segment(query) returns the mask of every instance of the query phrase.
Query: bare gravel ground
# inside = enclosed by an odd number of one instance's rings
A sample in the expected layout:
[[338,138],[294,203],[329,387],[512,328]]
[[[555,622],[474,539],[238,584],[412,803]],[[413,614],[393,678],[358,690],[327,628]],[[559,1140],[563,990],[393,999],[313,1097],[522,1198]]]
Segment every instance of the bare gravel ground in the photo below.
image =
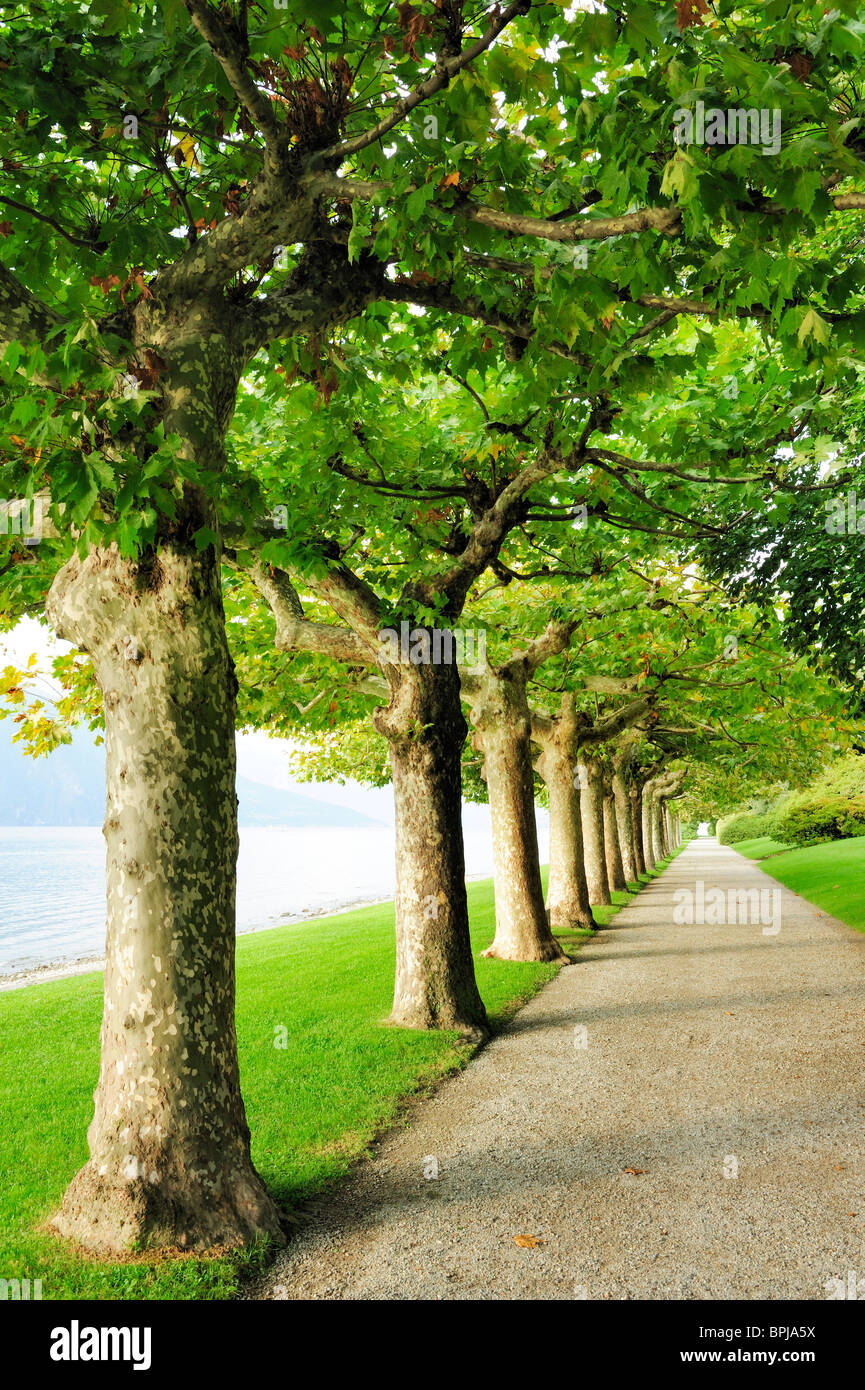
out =
[[[673,915],[676,889],[779,888],[754,865],[713,841],[695,841],[562,971],[468,1067],[417,1108],[408,1127],[387,1135],[338,1192],[323,1200],[251,1297],[298,1299],[826,1299],[828,1282],[855,1274],[865,1292],[865,938],[783,889],[779,932],[764,935],[763,924],[675,925]],[[540,1239],[533,1249],[516,1245],[517,1234]]]

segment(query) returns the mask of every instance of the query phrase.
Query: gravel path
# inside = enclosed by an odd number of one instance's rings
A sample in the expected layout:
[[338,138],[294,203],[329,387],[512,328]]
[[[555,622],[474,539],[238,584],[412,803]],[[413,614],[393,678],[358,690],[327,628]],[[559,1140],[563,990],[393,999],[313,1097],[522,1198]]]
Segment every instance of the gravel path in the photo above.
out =
[[[563,970],[468,1067],[419,1106],[409,1127],[390,1134],[303,1226],[253,1297],[301,1299],[786,1299],[826,1299],[828,1281],[856,1276],[865,1291],[865,939],[787,891],[735,852],[706,840],[695,842],[581,951],[577,964]],[[780,931],[773,933],[768,910],[749,925],[674,925],[674,892],[751,887],[780,893]],[[543,1241],[533,1248],[516,1245],[517,1234]]]

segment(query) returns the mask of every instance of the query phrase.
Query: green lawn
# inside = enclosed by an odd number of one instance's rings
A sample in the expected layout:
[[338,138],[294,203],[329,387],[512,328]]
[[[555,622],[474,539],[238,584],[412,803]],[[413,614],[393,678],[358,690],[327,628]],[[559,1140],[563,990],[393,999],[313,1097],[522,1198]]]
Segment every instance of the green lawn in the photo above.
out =
[[746,857],[753,860],[761,860],[790,849],[790,846],[774,840],[770,837],[765,836],[738,843],[729,847]]
[[[764,871],[783,885],[858,931],[865,931],[865,897],[862,886],[865,875],[865,837],[857,837],[779,853],[763,865]],[[732,846],[742,853],[743,845]]]
[[[257,1169],[289,1212],[342,1176],[378,1132],[399,1116],[402,1101],[468,1060],[455,1036],[380,1027],[390,1008],[394,968],[393,904],[388,904],[241,937],[238,941],[238,1023],[241,1075]],[[42,1278],[44,1298],[224,1298],[232,1295],[249,1257],[96,1263],[76,1259],[62,1243],[37,1228],[58,1204],[66,1184],[87,1157],[86,1134],[98,1072],[102,974],[94,973],[0,994],[0,1278]],[[488,880],[468,886],[477,979],[491,1019],[497,1027],[558,971],[558,966],[487,961],[478,954],[493,939],[493,887]],[[613,907],[594,909],[600,924],[608,921],[629,898],[622,892]],[[575,950],[589,933],[560,934],[566,949]],[[279,1025],[288,1029],[288,1048],[273,1047]]]

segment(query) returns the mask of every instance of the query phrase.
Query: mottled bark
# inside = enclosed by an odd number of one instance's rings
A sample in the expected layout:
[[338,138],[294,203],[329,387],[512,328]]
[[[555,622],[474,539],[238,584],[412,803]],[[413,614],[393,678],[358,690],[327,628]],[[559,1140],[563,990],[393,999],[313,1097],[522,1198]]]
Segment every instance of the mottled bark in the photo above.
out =
[[345,565],[332,563],[312,587],[349,626],[329,625],[307,620],[290,575],[265,565],[256,566],[252,577],[277,618],[276,648],[317,651],[342,661],[379,667],[384,673],[368,680],[369,693],[387,695],[389,703],[375,712],[374,725],[388,741],[394,791],[396,839],[396,966],[392,1023],[413,1028],[456,1030],[474,1041],[488,1034],[486,1013],[477,988],[470,943],[462,828],[461,753],[468,730],[462,713],[459,671],[453,662],[382,660],[380,599],[371,588]]
[[389,742],[396,814],[396,975],[391,1023],[409,1027],[454,1030],[477,1042],[487,1035],[488,1027],[485,1009],[476,984],[469,932],[462,825],[461,752],[468,730],[461,710],[459,678],[456,665],[404,665],[389,668],[392,692],[389,706],[376,712],[375,725]]
[[235,778],[235,677],[225,638],[218,559],[214,556],[167,545],[144,563],[125,562],[115,551],[92,551],[83,562],[74,557],[59,574],[49,596],[48,613],[59,635],[90,653],[103,695],[106,731],[107,939],[101,1065],[89,1138],[90,1158],[68,1188],[54,1226],[86,1248],[116,1251],[155,1246],[188,1250],[247,1244],[264,1236],[282,1240],[279,1214],[251,1163],[249,1135],[240,1091],[234,1018],[235,880],[237,837]]
[[580,801],[576,765],[567,745],[567,740],[553,734],[543,740],[535,766],[548,789],[550,818],[550,857],[547,896],[547,909],[550,925],[566,929],[595,927],[590,904],[584,866]]
[[631,808],[631,822],[633,834],[634,855],[638,878],[647,872],[643,842],[642,797],[642,784],[637,780],[632,780],[628,788],[628,792]]
[[[613,784],[603,782],[605,775],[603,761],[588,751],[619,737],[647,713],[652,697],[642,696],[592,719],[585,711],[577,711],[574,692],[563,692],[559,711],[552,716],[536,712],[533,717],[533,737],[543,751],[536,768],[549,784],[551,812],[551,859],[549,905],[557,902],[561,891],[558,884],[576,877],[566,863],[575,857],[569,842],[562,856],[562,879],[553,870],[558,869],[556,805],[562,806],[560,825],[567,825],[575,796],[577,852],[580,856],[576,875],[581,889],[584,878],[590,903],[610,903],[610,886],[621,892],[626,886],[618,828],[619,808],[613,809]],[[628,763],[628,750],[618,749],[612,767],[618,771]],[[619,777],[619,790],[625,801],[625,830],[630,819],[624,776]],[[563,771],[566,764],[568,771],[577,768],[577,785],[572,791]],[[633,835],[627,837],[629,864],[634,867]],[[576,903],[580,903],[572,883],[567,891]],[[566,761],[560,772],[553,753]],[[611,797],[611,805],[605,809],[604,792]]]
[[627,883],[637,883],[639,871],[637,863],[631,798],[629,792],[629,788],[624,772],[617,768],[612,775],[612,789],[624,878]]
[[483,774],[486,781],[490,805],[493,843],[496,925],[494,941],[483,954],[500,959],[530,961],[567,960],[551,931],[547,918],[540,873],[531,749],[531,721],[526,695],[526,673],[514,666],[485,670],[472,705],[475,746],[484,754]]
[[609,905],[611,900],[606,863],[603,802],[603,781],[601,768],[597,759],[588,758],[582,755],[578,764],[580,783],[580,804],[586,877],[591,905]]
[[605,849],[608,883],[611,891],[626,891],[627,886],[624,873],[619,837],[615,800],[610,779],[604,783],[603,808]]
[[642,788],[642,805],[641,815],[643,856],[647,872],[651,872],[655,866],[656,858],[653,828],[654,818],[654,779],[648,779]]
[[663,838],[663,824],[662,803],[654,794],[651,803],[651,817],[650,821],[653,857],[656,864],[665,857],[665,850]]

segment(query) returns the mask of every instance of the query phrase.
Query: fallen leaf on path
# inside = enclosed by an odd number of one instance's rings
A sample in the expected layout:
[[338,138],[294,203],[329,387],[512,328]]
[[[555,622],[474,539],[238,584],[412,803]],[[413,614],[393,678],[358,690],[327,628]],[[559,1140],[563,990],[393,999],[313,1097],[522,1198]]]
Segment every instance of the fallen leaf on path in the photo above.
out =
[[534,1248],[546,1242],[544,1240],[533,1235],[529,1234],[518,1234],[513,1237],[514,1242],[521,1248]]

